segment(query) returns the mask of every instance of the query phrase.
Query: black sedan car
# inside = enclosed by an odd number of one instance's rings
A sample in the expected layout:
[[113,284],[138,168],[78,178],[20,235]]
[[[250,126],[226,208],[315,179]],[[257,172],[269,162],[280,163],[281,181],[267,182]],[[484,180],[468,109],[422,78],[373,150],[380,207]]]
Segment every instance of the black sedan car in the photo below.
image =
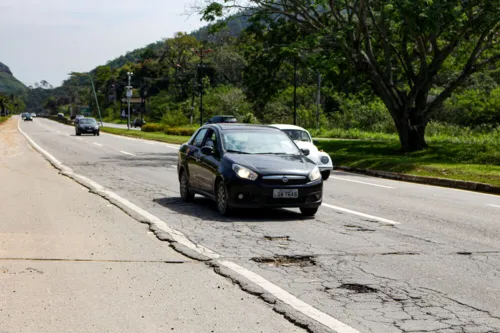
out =
[[192,201],[196,193],[215,200],[220,214],[228,215],[233,208],[268,208],[299,207],[303,215],[314,216],[322,202],[323,181],[318,166],[307,157],[308,151],[299,149],[293,141],[283,132],[276,128],[264,126],[236,124],[212,124],[201,127],[188,142],[180,147],[177,165],[181,196],[184,201]]
[[75,125],[75,133],[78,137],[82,134],[92,134],[95,136],[99,136],[100,134],[99,126],[97,122],[94,118],[79,118],[79,120]]
[[33,119],[30,113],[22,113],[21,118],[25,121],[33,121]]

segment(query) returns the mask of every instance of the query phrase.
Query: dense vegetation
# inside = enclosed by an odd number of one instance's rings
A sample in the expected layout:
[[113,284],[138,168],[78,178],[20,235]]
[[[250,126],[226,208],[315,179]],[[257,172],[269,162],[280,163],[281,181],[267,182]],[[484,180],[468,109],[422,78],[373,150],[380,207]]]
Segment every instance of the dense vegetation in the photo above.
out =
[[[498,0],[445,1],[403,0],[349,0],[341,2],[309,1],[310,6],[302,6],[300,1],[256,0],[244,15],[223,21],[215,21],[231,12],[232,1],[209,1],[209,6],[201,8],[206,20],[214,21],[212,25],[191,34],[179,33],[173,37],[131,52],[91,71],[98,93],[99,104],[107,121],[117,119],[126,105],[121,105],[127,83],[127,72],[133,71],[134,97],[142,98],[144,102],[134,106],[137,111],[145,111],[147,120],[171,127],[195,125],[200,122],[200,100],[203,96],[203,120],[215,114],[233,114],[244,122],[293,123],[296,114],[296,124],[309,128],[320,128],[323,135],[339,133],[371,132],[396,137],[405,152],[427,147],[425,136],[429,126],[450,132],[450,128],[469,133],[490,133],[500,124],[500,40],[499,28],[500,4]],[[87,77],[71,77],[47,96],[45,87],[30,88],[33,97],[52,113],[68,111],[69,105],[88,104],[96,111]],[[200,49],[211,51],[204,53],[202,66],[199,54]]]

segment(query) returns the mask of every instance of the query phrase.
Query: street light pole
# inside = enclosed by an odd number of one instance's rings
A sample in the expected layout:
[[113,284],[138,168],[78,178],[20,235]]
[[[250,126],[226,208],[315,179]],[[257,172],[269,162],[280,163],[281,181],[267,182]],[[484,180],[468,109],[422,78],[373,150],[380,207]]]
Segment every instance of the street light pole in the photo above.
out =
[[298,60],[294,59],[294,76],[293,83],[294,87],[293,94],[293,124],[296,125],[297,125],[297,93],[296,95],[297,88],[297,61]]
[[210,49],[205,49],[202,47],[199,51],[194,49],[191,50],[196,53],[200,58],[200,62],[199,66],[200,70],[200,126],[203,126],[203,58],[204,54],[208,53],[213,51]]
[[96,105],[98,110],[99,118],[101,125],[103,124],[102,122],[102,118],[99,104],[93,80],[91,75],[88,73],[86,73],[72,72],[68,74],[71,76],[86,76],[90,78],[92,88],[96,103]]
[[126,97],[127,95],[128,110],[127,129],[130,130],[130,113],[131,101],[132,93],[131,78],[133,74],[133,72],[127,72],[128,78],[128,83]]

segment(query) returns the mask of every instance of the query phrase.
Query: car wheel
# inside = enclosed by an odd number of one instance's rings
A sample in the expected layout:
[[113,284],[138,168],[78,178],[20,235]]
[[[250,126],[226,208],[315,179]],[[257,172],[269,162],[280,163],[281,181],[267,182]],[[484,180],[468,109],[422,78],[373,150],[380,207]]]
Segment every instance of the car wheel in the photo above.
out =
[[302,215],[312,217],[310,216],[314,216],[317,213],[318,209],[319,208],[300,208]]
[[181,197],[184,202],[190,202],[194,200],[194,194],[190,191],[189,186],[189,179],[187,174],[184,170],[181,175],[180,182],[180,189]]
[[76,136],[81,136],[81,133],[77,132],[76,131]]
[[227,216],[230,215],[231,210],[228,203],[229,199],[229,194],[227,190],[227,188],[224,182],[220,181],[217,186],[217,192],[216,199],[217,209],[219,213],[223,216]]
[[324,181],[325,181],[329,178],[331,171],[329,170],[325,171],[322,171],[321,174]]
[[97,136],[100,136],[100,131],[98,131],[97,134]]

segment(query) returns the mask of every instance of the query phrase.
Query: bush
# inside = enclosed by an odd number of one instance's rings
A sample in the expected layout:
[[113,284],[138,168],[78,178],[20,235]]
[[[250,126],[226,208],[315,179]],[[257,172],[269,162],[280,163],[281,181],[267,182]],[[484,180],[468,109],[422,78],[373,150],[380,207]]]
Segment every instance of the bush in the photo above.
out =
[[164,130],[165,134],[171,135],[182,136],[191,136],[195,133],[197,129],[192,127],[168,127]]
[[161,123],[167,125],[167,127],[172,127],[181,126],[189,124],[189,120],[184,113],[180,110],[170,110],[163,114],[161,121]]
[[159,132],[164,131],[166,127],[162,124],[156,123],[147,123],[142,126],[141,129],[144,132]]

